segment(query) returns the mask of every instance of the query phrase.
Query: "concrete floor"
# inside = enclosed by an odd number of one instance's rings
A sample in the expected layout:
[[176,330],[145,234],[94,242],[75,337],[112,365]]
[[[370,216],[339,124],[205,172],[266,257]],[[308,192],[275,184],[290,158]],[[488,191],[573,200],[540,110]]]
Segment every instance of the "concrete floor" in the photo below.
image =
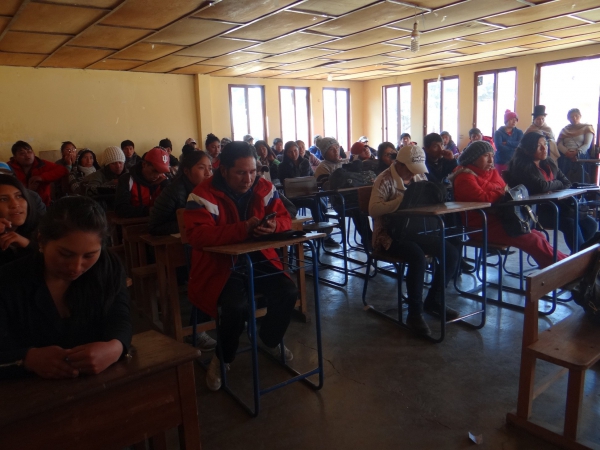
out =
[[[551,445],[505,424],[505,415],[516,407],[523,317],[522,313],[489,305],[486,327],[476,331],[460,324],[449,324],[445,341],[435,345],[363,309],[361,298],[363,279],[352,276],[345,290],[320,284],[325,381],[322,391],[314,391],[299,382],[263,396],[259,417],[251,418],[226,392],[209,392],[205,384],[205,372],[199,365],[196,370],[199,417],[203,450],[272,449],[460,449],[475,446],[468,438],[469,432],[483,437],[482,449],[554,449]],[[302,371],[315,366],[316,360],[314,326],[294,318],[286,336],[286,345],[295,353],[292,365]],[[587,375],[582,433],[589,440],[600,444],[600,375],[597,366]],[[534,415],[561,427],[567,381],[566,377],[535,401]],[[369,283],[368,302],[391,309],[396,295],[396,280],[380,274]],[[233,385],[251,399],[250,372],[250,354],[238,355],[229,372]],[[282,380],[288,375],[269,360],[261,356],[262,387]],[[540,319],[540,328],[544,329],[568,315],[577,306],[571,302],[559,305],[553,316]],[[448,290],[448,303],[463,313],[476,306],[475,302],[461,298],[451,286]],[[461,285],[467,288],[473,285],[473,277],[462,275]],[[540,377],[552,366],[538,363]],[[506,295],[505,300],[523,302],[519,295]],[[309,291],[312,295],[312,279],[308,278]],[[173,433],[171,445],[177,444]],[[516,254],[510,259],[515,264]]]

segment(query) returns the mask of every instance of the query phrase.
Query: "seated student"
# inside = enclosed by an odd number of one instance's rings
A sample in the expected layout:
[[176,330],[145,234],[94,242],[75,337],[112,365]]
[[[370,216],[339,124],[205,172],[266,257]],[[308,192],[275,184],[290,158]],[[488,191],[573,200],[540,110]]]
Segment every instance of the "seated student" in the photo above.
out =
[[285,144],[282,162],[278,165],[278,178],[282,185],[286,178],[293,178],[310,176],[314,175],[308,160],[300,156],[298,145],[293,141],[289,141]]
[[376,150],[368,145],[369,140],[368,137],[364,136],[361,136],[358,140],[357,142],[363,143],[366,148],[368,148],[371,154],[373,160],[376,156]]
[[403,147],[406,146],[415,146],[419,145],[417,143],[412,141],[411,135],[408,133],[402,133],[400,137],[400,143],[398,147],[398,150]]
[[69,192],[82,195],[85,195],[86,188],[83,182],[84,178],[100,169],[96,156],[92,150],[86,148],[86,149],[81,150],[77,157],[77,160],[74,167],[69,176]]
[[[60,152],[61,150],[61,158],[54,163],[64,166],[70,174],[74,167],[77,155],[77,147],[70,141],[66,141],[61,144]],[[56,199],[60,198],[70,193],[68,175],[58,180],[54,184],[53,198]]]
[[220,144],[221,144],[220,148],[223,149],[227,144],[232,142],[232,140],[226,137],[225,137],[221,139]]
[[[369,204],[369,213],[374,219],[373,245],[374,249],[387,252],[393,255],[401,256],[408,264],[408,272],[406,277],[408,313],[406,324],[419,334],[430,335],[430,330],[422,315],[423,309],[433,314],[441,314],[441,295],[443,287],[439,267],[436,271],[424,304],[422,300],[425,272],[427,264],[425,255],[440,256],[440,236],[418,234],[421,230],[417,228],[406,228],[401,232],[394,231],[393,223],[386,215],[395,212],[402,203],[406,189],[409,184],[426,180],[425,153],[416,146],[406,146],[401,148],[394,163],[378,176],[373,187]],[[455,272],[460,252],[446,239],[445,246],[445,271],[446,281],[450,280]],[[452,320],[458,317],[457,311],[446,307],[446,319]]]
[[124,218],[144,217],[149,215],[149,211],[160,194],[162,190],[168,186],[170,182],[166,175],[170,172],[169,159],[167,152],[160,147],[155,147],[146,153],[138,165],[134,166],[129,173],[125,173],[119,177],[115,200],[115,211],[118,216]]
[[318,147],[323,158],[314,174],[318,181],[324,175],[331,175],[336,169],[341,168],[342,164],[349,162],[340,158],[339,149],[339,144],[335,138],[329,137],[319,139],[318,143]]
[[319,148],[317,145],[318,141],[323,138],[322,137],[321,135],[315,135],[313,139],[313,144],[308,150],[308,151],[320,160],[323,160],[323,157]]
[[320,163],[321,161],[309,151],[306,151],[305,143],[301,140],[297,140],[296,143],[298,145],[299,153],[300,157],[302,157],[308,160],[312,170],[313,174],[316,169]]
[[84,195],[98,195],[102,189],[113,189],[116,191],[119,176],[128,171],[124,169],[124,164],[126,159],[124,154],[119,147],[112,146],[105,149],[102,156],[102,168],[84,177],[79,189]]
[[125,140],[121,142],[121,147],[120,147],[123,152],[125,156],[125,160],[124,167],[127,171],[132,167],[139,163],[141,161],[141,157],[135,153],[135,146],[132,140]]
[[276,138],[273,140],[273,144],[271,148],[273,151],[278,160],[281,161],[283,157],[283,153],[284,145],[283,140],[280,138]]
[[[256,176],[256,162],[254,152],[249,144],[237,141],[227,145],[221,154],[221,165],[212,178],[207,179],[197,186],[189,197],[184,216],[187,236],[192,248],[192,265],[189,283],[189,298],[192,303],[212,317],[218,318],[220,326],[220,344],[222,348],[224,363],[229,364],[234,360],[247,315],[247,300],[245,292],[245,278],[231,272],[231,257],[202,251],[203,247],[241,243],[251,238],[291,229],[291,220],[274,186],[263,178]],[[287,329],[297,297],[296,286],[287,275],[280,273],[282,266],[274,248],[250,254],[254,263],[255,273],[270,273],[275,275],[255,279],[255,291],[265,295],[268,306],[258,334],[265,346],[280,355],[279,344]],[[209,389],[215,391],[221,387],[221,377],[219,361],[215,355],[208,368],[206,380]],[[276,213],[275,217],[259,227],[261,219],[271,213]],[[289,361],[294,357],[288,349],[283,348],[285,359]]]
[[252,146],[254,145],[254,139],[251,135],[247,134],[246,136],[245,134],[242,140]]
[[452,152],[443,148],[443,138],[438,133],[431,133],[424,137],[424,150],[426,155],[426,159],[425,163],[428,171],[426,175],[428,180],[439,183],[443,183],[446,178],[451,174],[458,164]]
[[362,170],[369,170],[375,172],[378,166],[378,162],[375,157],[371,152],[369,147],[361,142],[357,142],[352,145],[351,150],[351,161],[362,161]]
[[212,159],[213,169],[217,169],[219,166],[219,155],[222,149],[221,142],[218,137],[211,133],[209,133],[206,138],[205,143],[205,149]]
[[158,146],[162,148],[168,153],[169,159],[169,171],[170,177],[175,176],[178,170],[179,161],[176,157],[172,155],[172,145],[171,141],[167,138],[160,140],[160,141]]
[[469,130],[469,144],[468,142],[467,147],[473,142],[480,141],[484,141],[489,143],[492,147],[495,152],[497,150],[496,149],[493,138],[489,136],[483,136],[482,133],[479,128],[473,128]]
[[11,148],[13,156],[8,163],[11,167],[15,175],[23,185],[37,192],[43,200],[44,204],[49,205],[51,201],[51,184],[68,175],[68,170],[62,166],[36,157],[32,148],[27,142],[21,141],[17,141]]
[[0,268],[0,373],[1,377],[20,376],[32,373],[44,378],[71,378],[83,375],[100,373],[126,354],[131,343],[132,331],[125,274],[120,261],[105,248],[104,241],[108,233],[106,218],[99,204],[86,197],[74,196],[58,199],[41,221],[38,234],[39,248],[30,255]]
[[197,147],[197,143],[195,139],[193,138],[189,138],[185,141],[185,145],[191,145],[195,150]]
[[276,159],[274,153],[270,159],[268,154],[273,151],[271,151],[267,142],[263,140],[258,140],[254,146],[257,156],[257,167],[258,173],[268,181],[271,182],[278,177],[278,164],[274,162]]
[[[531,195],[540,194],[569,188],[572,184],[560,170],[552,159],[548,157],[548,142],[545,136],[536,131],[525,134],[514,154],[503,177],[511,187],[520,184],[525,185]],[[575,210],[569,201],[559,203],[559,230],[563,232],[565,241],[572,253],[574,249],[574,238],[575,222],[574,218]],[[595,240],[595,235],[598,230],[598,225],[595,219],[589,215],[579,216],[577,235],[579,249]],[[555,208],[545,204],[539,204],[537,210],[538,218],[544,227],[550,229],[554,227]]]
[[[38,193],[29,189],[25,189],[31,201],[32,208],[36,211],[39,216],[44,215],[46,211],[46,207]],[[8,175],[12,177],[16,177],[10,166],[6,163],[0,161],[0,175]]]
[[445,131],[441,131],[440,136],[442,137],[443,143],[443,149],[451,151],[455,157],[459,154],[459,152],[458,148],[452,139],[452,137],[449,132]]
[[38,223],[39,215],[24,186],[13,175],[1,174],[0,179],[0,266],[6,264],[29,254],[36,250],[31,242]]
[[392,165],[398,153],[393,143],[389,142],[383,142],[378,146],[377,155],[377,162],[378,164],[374,171],[376,175],[378,175]]
[[[450,177],[454,188],[454,197],[456,201],[499,203],[504,197],[506,184],[494,167],[494,151],[490,144],[484,141],[474,141],[463,151],[458,161],[460,165]],[[487,210],[488,242],[496,244],[516,247],[531,255],[541,268],[547,267],[553,263],[553,249],[541,232],[534,230],[529,233],[514,237],[509,236],[504,229],[499,215]],[[479,213],[471,212],[467,214],[469,226],[479,228],[482,224],[482,219]],[[558,250],[558,261],[568,256]],[[497,214],[502,214],[503,210],[499,209]]]
[[193,145],[189,144],[185,144],[182,148],[181,154],[179,158],[180,162],[181,164],[181,162],[185,156],[194,152],[197,151],[195,147]]

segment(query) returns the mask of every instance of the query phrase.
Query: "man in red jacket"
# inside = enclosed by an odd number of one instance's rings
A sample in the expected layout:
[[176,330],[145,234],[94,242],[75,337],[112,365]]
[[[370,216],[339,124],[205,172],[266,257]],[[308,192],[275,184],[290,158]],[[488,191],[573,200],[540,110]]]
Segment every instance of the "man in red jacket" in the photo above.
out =
[[[188,289],[190,301],[200,309],[218,320],[224,363],[228,364],[234,360],[247,315],[246,276],[239,273],[245,266],[243,257],[235,263],[239,270],[231,271],[231,256],[202,251],[204,247],[241,243],[252,238],[289,230],[291,226],[291,218],[273,185],[262,177],[256,177],[256,160],[254,151],[247,142],[232,142],[226,146],[220,155],[220,166],[213,176],[197,186],[189,197],[184,215],[186,234],[192,249],[192,264]],[[281,273],[282,267],[274,248],[250,253],[256,273],[273,275],[254,279],[255,292],[264,294],[267,300],[267,313],[262,322],[259,335],[264,345],[278,355],[281,350],[279,344],[287,329],[298,294],[295,285],[286,274]],[[211,361],[207,374],[207,386],[214,392],[221,387],[220,363],[216,356]],[[261,219],[272,213],[276,214],[274,218],[261,225]],[[284,347],[285,360],[292,360],[293,354]]]
[[21,141],[17,141],[11,148],[13,156],[8,163],[11,167],[15,175],[23,185],[36,192],[40,195],[44,204],[49,205],[51,201],[51,195],[52,183],[70,174],[65,167],[36,157],[32,148],[27,142]]

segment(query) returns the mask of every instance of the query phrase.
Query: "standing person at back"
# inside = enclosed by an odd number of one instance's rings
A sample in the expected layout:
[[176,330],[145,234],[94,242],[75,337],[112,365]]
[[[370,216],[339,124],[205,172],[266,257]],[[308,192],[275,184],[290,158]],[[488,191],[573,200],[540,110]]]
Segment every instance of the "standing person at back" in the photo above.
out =
[[159,147],[155,147],[144,155],[140,163],[133,167],[129,173],[124,174],[119,178],[116,195],[115,204],[115,211],[118,216],[123,218],[144,217],[149,215],[149,210],[154,204],[154,202],[161,192],[169,183],[165,174],[169,173],[170,169],[169,164],[169,156],[166,151]]
[[518,121],[518,117],[516,113],[506,109],[504,116],[504,121],[505,125],[500,127],[494,134],[494,142],[497,150],[494,159],[496,169],[500,174],[507,169],[509,161],[510,161],[523,136],[523,132],[515,126]]
[[132,140],[125,140],[121,142],[121,148],[125,156],[125,160],[124,167],[127,171],[141,161],[141,157],[135,152],[135,146]]
[[38,193],[43,200],[44,204],[49,205],[51,201],[51,184],[68,175],[68,170],[63,166],[36,157],[31,145],[23,141],[17,141],[12,147],[11,151],[13,156],[8,163],[11,167],[15,175],[23,185]]

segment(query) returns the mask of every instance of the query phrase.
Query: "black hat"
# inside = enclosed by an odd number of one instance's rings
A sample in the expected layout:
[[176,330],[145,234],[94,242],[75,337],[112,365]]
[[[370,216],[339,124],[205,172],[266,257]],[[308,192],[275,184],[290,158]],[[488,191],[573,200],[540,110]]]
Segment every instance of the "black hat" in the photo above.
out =
[[536,105],[534,108],[534,113],[533,111],[532,115],[534,118],[540,116],[545,116],[547,115],[545,111],[546,108],[545,105]]

